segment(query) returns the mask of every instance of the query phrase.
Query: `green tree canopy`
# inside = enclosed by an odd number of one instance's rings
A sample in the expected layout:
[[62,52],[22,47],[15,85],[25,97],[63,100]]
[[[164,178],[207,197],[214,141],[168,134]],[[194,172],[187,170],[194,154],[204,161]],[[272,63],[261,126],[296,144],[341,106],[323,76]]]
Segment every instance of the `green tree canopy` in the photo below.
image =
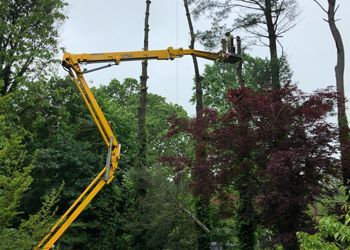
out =
[[17,89],[21,81],[29,79],[28,77],[34,78],[44,70],[53,59],[58,50],[58,29],[61,23],[66,19],[63,13],[63,9],[66,4],[64,0],[20,0],[16,1],[8,0],[0,0],[0,77],[3,81],[0,92],[3,96]]

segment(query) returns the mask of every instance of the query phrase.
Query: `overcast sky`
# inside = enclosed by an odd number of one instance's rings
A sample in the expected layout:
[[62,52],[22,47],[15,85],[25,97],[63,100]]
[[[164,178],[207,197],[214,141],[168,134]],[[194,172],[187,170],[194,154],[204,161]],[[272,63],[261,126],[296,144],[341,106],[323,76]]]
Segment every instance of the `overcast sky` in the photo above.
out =
[[[91,53],[120,51],[141,50],[143,46],[145,1],[141,0],[70,0],[67,9],[68,20],[61,29],[61,44],[69,53]],[[298,0],[301,13],[296,27],[282,38],[283,45],[294,73],[293,81],[298,83],[303,90],[309,91],[335,84],[334,68],[336,61],[336,50],[327,23],[322,20],[326,16],[312,0]],[[193,78],[193,65],[190,57],[185,57],[174,61],[150,61],[148,69],[149,80],[148,81],[149,91],[165,97],[169,101],[183,106],[190,114],[194,113],[195,107],[188,102],[192,94]],[[177,47],[188,47],[190,39],[182,0],[152,0],[150,12],[150,22],[149,49],[165,49],[170,46]],[[132,77],[138,79],[141,73],[141,62],[125,62],[120,65],[86,75],[86,79],[93,85],[107,84],[113,77],[122,80],[127,77]],[[350,0],[338,0],[341,6],[336,16],[342,20],[336,22],[341,33],[346,51],[346,72],[345,76],[346,92],[350,93],[349,79],[350,61]],[[268,53],[268,47],[254,47],[249,52],[254,56],[267,57]],[[194,24],[196,30],[203,30],[209,24],[203,21]],[[201,72],[205,65],[212,62],[200,59]],[[318,0],[326,4],[327,0]],[[203,48],[197,44],[198,50]]]

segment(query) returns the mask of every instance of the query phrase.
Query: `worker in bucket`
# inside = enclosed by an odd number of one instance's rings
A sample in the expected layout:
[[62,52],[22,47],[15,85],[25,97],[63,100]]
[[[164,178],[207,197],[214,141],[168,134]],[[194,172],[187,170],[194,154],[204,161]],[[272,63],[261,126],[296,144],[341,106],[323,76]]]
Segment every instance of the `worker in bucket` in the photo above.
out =
[[229,55],[230,54],[235,54],[234,39],[234,37],[229,33],[231,32],[226,32],[225,34],[227,42],[227,47]]

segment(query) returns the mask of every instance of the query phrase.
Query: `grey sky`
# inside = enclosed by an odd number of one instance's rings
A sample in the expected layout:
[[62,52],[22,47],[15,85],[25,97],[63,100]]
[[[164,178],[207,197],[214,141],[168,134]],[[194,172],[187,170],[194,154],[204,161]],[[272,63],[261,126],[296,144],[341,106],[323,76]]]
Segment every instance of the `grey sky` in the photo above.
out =
[[[68,51],[72,53],[89,53],[118,51],[141,50],[143,46],[143,32],[145,4],[145,0],[88,0],[70,0],[67,12],[69,19],[63,26],[61,30],[61,45]],[[300,88],[309,91],[335,84],[334,69],[336,61],[336,50],[327,23],[321,20],[326,16],[312,0],[298,0],[302,12],[299,17],[298,25],[291,31],[286,34],[282,41],[294,74],[293,80],[299,83]],[[190,114],[194,114],[194,107],[188,102],[192,94],[193,79],[193,68],[190,56],[172,61],[149,61],[149,91],[166,97],[168,101],[182,105]],[[150,18],[150,34],[149,49],[164,49],[170,46],[177,47],[188,47],[189,39],[187,24],[182,0],[152,0]],[[89,74],[85,78],[94,85],[105,84],[113,78],[121,80],[127,77],[139,78],[141,71],[141,62],[127,62],[114,67]],[[349,27],[350,19],[350,0],[340,0],[341,7],[337,15],[341,20],[337,23],[342,34],[346,52],[346,92],[350,93],[349,79],[350,59],[350,31]],[[254,56],[268,57],[268,47],[255,47],[249,52]],[[196,29],[204,29],[207,24],[205,20],[194,24]],[[200,59],[200,67],[203,72],[204,65],[212,62]],[[201,49],[201,45],[197,44],[197,48]],[[325,4],[326,0],[319,0]]]

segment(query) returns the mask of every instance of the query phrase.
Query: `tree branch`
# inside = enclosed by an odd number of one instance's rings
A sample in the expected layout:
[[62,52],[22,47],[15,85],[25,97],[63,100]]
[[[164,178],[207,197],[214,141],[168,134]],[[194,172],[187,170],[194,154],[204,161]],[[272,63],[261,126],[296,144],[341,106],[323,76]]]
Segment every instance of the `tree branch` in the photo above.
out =
[[328,13],[328,11],[317,1],[319,0],[313,0],[327,15]]
[[338,4],[338,6],[336,8],[334,12],[334,17],[336,15],[337,11],[340,6],[340,4]]
[[286,0],[283,0],[280,5],[278,9],[279,10],[278,13],[276,9],[276,17],[274,22],[274,26],[276,26],[278,22],[280,15],[281,10],[283,5],[285,1]]
[[258,1],[254,0],[240,0],[238,1],[244,2],[250,4],[254,4],[258,6],[259,6],[260,10],[261,10],[265,11],[265,7],[261,5]]
[[208,227],[204,224],[190,211],[181,205],[182,204],[177,203],[177,207],[187,214],[188,215],[189,215],[192,220],[204,231],[207,233],[210,233],[210,231]]

